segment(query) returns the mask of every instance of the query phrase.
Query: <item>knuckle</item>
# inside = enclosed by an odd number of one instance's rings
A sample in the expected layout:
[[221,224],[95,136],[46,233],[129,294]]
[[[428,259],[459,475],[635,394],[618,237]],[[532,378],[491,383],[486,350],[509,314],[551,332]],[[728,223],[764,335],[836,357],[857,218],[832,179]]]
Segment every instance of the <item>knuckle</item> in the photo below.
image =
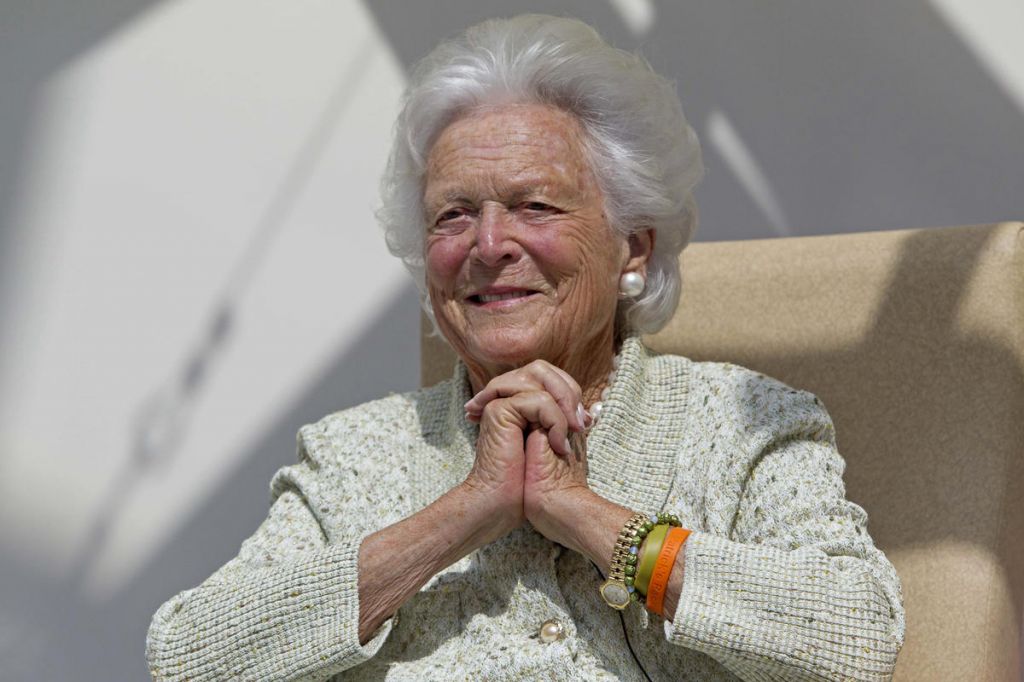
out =
[[548,376],[553,372],[553,368],[551,364],[541,359],[538,359],[531,362],[528,366],[532,372],[540,376]]
[[533,382],[529,376],[523,373],[519,373],[515,375],[514,379],[520,390],[524,390],[528,389],[533,386]]

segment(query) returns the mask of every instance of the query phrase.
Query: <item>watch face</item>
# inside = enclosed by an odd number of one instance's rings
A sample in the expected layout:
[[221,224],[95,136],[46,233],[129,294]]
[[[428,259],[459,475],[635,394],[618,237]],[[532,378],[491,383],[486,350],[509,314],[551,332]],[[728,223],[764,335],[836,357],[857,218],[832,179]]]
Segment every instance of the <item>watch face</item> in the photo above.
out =
[[618,608],[623,608],[629,604],[630,600],[630,596],[628,591],[624,584],[617,582],[606,582],[601,589],[602,595],[607,603],[612,606]]

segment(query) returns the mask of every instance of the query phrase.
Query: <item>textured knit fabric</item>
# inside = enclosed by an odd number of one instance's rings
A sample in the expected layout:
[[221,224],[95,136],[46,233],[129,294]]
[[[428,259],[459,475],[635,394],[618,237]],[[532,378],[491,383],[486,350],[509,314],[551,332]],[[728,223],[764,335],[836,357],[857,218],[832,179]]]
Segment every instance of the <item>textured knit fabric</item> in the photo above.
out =
[[[175,595],[156,612],[147,637],[147,658],[154,678],[180,680],[375,680],[533,679],[590,680],[769,680],[890,679],[904,633],[901,587],[893,567],[867,534],[865,510],[846,499],[832,422],[817,397],[738,366],[654,354],[632,337],[624,342],[618,375],[588,441],[590,486],[600,495],[635,511],[673,511],[692,532],[684,547],[684,586],[671,623],[632,605],[621,617],[599,598],[600,575],[590,562],[524,526],[437,574],[362,646],[358,642],[357,552],[362,538],[419,510],[464,479],[472,465],[477,427],[464,419],[463,403],[470,397],[465,367],[459,366],[453,379],[428,389],[389,397],[334,414],[298,431],[299,463],[279,469],[271,484],[270,515],[234,558],[198,587]],[[565,637],[548,644],[537,635],[542,624],[551,618],[563,624]]]

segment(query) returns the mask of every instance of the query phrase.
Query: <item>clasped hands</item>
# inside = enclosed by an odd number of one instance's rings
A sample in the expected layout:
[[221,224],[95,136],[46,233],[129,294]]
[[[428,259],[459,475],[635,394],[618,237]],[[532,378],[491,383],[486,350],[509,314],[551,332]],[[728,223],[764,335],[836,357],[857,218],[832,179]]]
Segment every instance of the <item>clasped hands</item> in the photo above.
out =
[[578,513],[595,494],[588,486],[585,447],[573,449],[568,438],[572,432],[583,434],[592,422],[582,403],[582,390],[570,374],[547,362],[536,360],[523,367],[495,377],[465,405],[467,419],[480,424],[474,464],[463,485],[480,495],[482,512],[492,515],[495,540],[527,521],[544,536],[571,549],[581,551],[581,542],[576,532],[581,520]]

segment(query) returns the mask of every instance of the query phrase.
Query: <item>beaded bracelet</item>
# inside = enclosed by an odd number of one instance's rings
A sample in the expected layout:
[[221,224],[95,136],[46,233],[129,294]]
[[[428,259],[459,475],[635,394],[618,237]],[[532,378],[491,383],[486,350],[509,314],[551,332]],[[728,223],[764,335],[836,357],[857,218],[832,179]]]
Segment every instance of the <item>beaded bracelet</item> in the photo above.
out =
[[658,525],[667,525],[673,527],[681,527],[681,522],[676,515],[663,512],[651,516],[645,521],[631,538],[629,550],[630,556],[625,573],[626,577],[624,581],[631,601],[640,603],[644,603],[644,596],[637,591],[635,585],[639,548],[651,531]]

